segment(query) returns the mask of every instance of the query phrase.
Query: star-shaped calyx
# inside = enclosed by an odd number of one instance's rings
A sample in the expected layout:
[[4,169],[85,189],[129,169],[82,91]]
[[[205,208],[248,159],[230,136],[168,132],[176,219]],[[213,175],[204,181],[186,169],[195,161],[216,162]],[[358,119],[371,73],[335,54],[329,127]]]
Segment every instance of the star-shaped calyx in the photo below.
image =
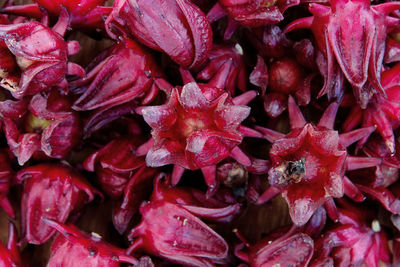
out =
[[172,179],[173,186],[178,183],[185,169],[196,170],[200,168],[203,172],[207,184],[212,190],[216,185],[216,164],[229,156],[233,157],[240,163],[246,166],[251,164],[250,159],[237,147],[242,141],[244,136],[261,136],[258,132],[241,125],[241,122],[250,114],[250,107],[244,106],[256,96],[255,91],[249,91],[239,96],[233,98],[223,89],[231,63],[227,62],[220,72],[207,84],[198,84],[194,82],[188,72],[182,71],[185,86],[172,89],[166,104],[158,106],[150,106],[139,109],[144,119],[152,129],[152,141],[137,150],[139,154],[143,150],[147,151],[146,162],[148,166],[157,167],[175,163]]
[[335,207],[332,198],[340,198],[345,194],[357,201],[364,200],[359,191],[345,175],[345,171],[379,165],[382,161],[376,158],[358,157],[349,156],[346,150],[348,146],[371,133],[375,128],[370,126],[339,135],[333,128],[338,107],[338,103],[333,103],[328,107],[317,125],[308,124],[291,96],[288,103],[291,131],[286,135],[272,130],[260,127],[255,128],[264,134],[264,138],[273,143],[270,152],[271,163],[272,167],[269,171],[269,182],[271,186],[260,198],[258,202],[264,202],[281,191],[289,206],[289,212],[293,221],[297,225],[302,225],[306,223],[318,207],[324,204],[329,214],[335,218]]

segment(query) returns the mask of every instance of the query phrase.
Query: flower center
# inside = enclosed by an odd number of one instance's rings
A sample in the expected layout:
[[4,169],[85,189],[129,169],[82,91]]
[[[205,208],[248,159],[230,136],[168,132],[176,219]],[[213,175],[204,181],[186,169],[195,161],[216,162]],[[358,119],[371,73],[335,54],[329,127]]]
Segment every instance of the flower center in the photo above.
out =
[[52,121],[51,120],[47,120],[41,119],[35,116],[31,113],[30,112],[27,116],[26,121],[26,129],[24,129],[28,132],[34,133],[38,133],[38,134],[42,133],[44,129],[45,129],[50,125]]
[[183,136],[188,137],[194,132],[206,128],[206,125],[204,121],[200,119],[190,118],[189,119],[181,121],[183,126],[182,131]]
[[276,183],[276,185],[280,185],[285,186],[290,183],[294,182],[295,183],[299,183],[302,179],[306,172],[306,167],[305,160],[306,159],[302,158],[300,160],[294,161],[288,161],[284,162],[280,165],[270,170],[270,175]]
[[180,112],[177,123],[176,124],[176,130],[182,138],[187,138],[197,131],[205,129],[213,128],[213,122],[208,119],[213,117],[211,116],[207,116],[208,112],[204,112],[206,114],[200,113]]

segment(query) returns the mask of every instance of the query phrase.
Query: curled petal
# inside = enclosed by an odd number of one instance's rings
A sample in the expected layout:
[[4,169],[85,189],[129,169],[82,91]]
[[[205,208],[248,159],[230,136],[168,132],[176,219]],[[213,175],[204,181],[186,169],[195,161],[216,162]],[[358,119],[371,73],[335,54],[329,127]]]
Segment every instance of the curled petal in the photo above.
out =
[[[164,202],[152,202],[141,207],[142,219],[141,224],[132,230],[129,238],[140,237],[142,240],[142,245],[148,252],[163,256],[178,262],[187,263],[187,259],[200,260],[221,260],[227,257],[228,247],[224,239],[197,218],[183,208],[176,205]],[[157,224],[152,223],[155,218],[163,223]]]

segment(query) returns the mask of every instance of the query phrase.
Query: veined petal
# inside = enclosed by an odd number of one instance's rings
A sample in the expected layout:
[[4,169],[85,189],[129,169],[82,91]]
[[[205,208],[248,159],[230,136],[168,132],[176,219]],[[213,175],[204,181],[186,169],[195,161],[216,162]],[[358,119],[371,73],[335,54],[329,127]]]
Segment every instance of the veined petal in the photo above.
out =
[[375,24],[371,15],[366,8],[362,4],[358,4],[352,1],[348,1],[345,5],[345,7],[337,8],[334,17],[332,17],[330,22],[327,26],[327,34],[329,43],[336,57],[337,61],[344,73],[346,77],[353,86],[358,87],[362,87],[367,80],[368,72],[368,64],[371,56],[372,46],[374,41],[376,28]]

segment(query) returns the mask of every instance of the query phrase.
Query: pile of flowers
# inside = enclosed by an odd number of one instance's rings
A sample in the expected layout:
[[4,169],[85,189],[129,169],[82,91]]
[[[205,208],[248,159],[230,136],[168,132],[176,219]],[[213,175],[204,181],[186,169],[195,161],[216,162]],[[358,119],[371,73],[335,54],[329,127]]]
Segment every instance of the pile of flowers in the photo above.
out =
[[0,9],[0,223],[2,231],[0,246],[0,266],[118,266],[282,266],[400,266],[400,2],[359,0],[291,0],[281,1],[259,0],[76,0],[36,0],[31,3],[7,1]]

